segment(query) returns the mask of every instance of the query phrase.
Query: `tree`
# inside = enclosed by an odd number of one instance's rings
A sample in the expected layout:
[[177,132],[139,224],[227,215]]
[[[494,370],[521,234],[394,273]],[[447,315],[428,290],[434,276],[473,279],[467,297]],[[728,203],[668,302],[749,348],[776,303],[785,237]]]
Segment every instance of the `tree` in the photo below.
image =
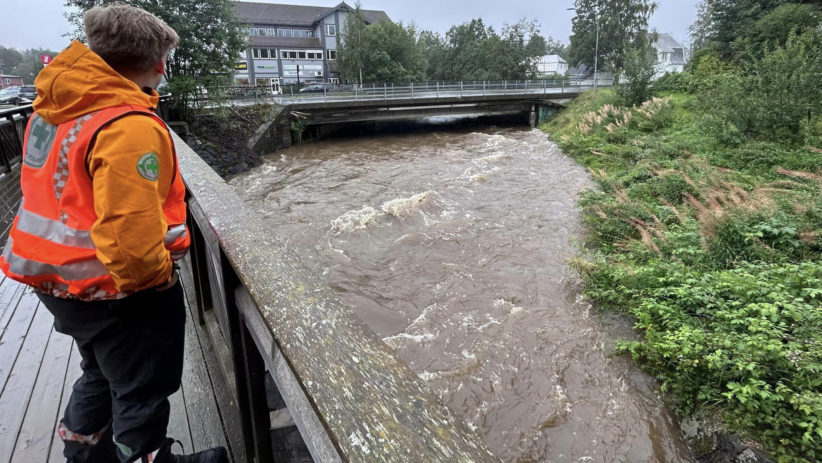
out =
[[808,29],[800,35],[791,34],[783,47],[766,51],[762,59],[749,64],[746,68],[732,68],[728,72],[711,76],[702,90],[700,99],[706,113],[712,114],[713,126],[721,136],[727,133],[737,133],[748,137],[766,140],[799,143],[803,141],[803,122],[808,121],[808,130],[815,128],[814,120],[819,118],[819,109],[822,105],[822,32],[816,29]]
[[733,45],[737,38],[745,33],[761,18],[771,11],[782,5],[789,3],[796,3],[789,0],[703,0],[698,9],[697,21],[691,26],[694,50],[707,47],[717,50],[723,58],[728,59],[733,57]]
[[41,62],[40,55],[46,55],[55,56],[57,52],[45,49],[29,49],[18,52],[15,50],[9,49],[19,53],[20,59],[14,67],[7,70],[10,74],[22,77],[24,83],[29,84],[33,83],[35,79],[44,66]]
[[425,30],[419,33],[417,39],[417,46],[425,58],[427,63],[426,75],[429,80],[447,80],[448,58],[448,52],[445,42],[440,34]]
[[353,11],[347,14],[340,42],[338,45],[338,59],[342,78],[346,81],[356,81],[362,84],[363,80],[362,69],[364,61],[365,48],[363,36],[367,23],[362,12],[360,2],[357,0]]
[[617,75],[618,84],[616,88],[617,92],[621,97],[625,106],[641,104],[651,97],[651,83],[654,77],[657,58],[656,50],[647,38],[637,40],[626,52],[622,68]]
[[500,34],[496,33],[492,27],[485,25],[482,19],[472,19],[471,21],[451,27],[444,38],[426,30],[419,34],[420,48],[428,63],[428,78],[435,80],[462,81],[475,81],[531,78],[536,74],[536,66],[539,58],[548,53],[548,42],[539,33],[537,21],[523,19],[516,23],[504,26]]
[[425,80],[425,74],[427,63],[421,51],[417,46],[416,32],[413,25],[405,26],[401,23],[396,24],[386,20],[369,26],[364,31],[364,43],[363,78],[365,82],[417,82]]
[[561,57],[566,60],[568,59],[568,46],[564,43],[549,36],[546,42],[546,54],[551,55],[557,55]]
[[[231,75],[240,52],[246,48],[247,42],[236,17],[233,2],[229,0],[125,0],[124,3],[141,8],[161,18],[178,33],[180,40],[179,46],[170,53],[166,70],[169,86],[175,97],[175,105],[186,118],[189,98],[195,93],[198,85],[213,87],[220,76]],[[82,37],[82,15],[89,9],[95,6],[115,3],[115,0],[66,0],[65,7],[76,8],[65,15],[75,26],[75,37]]]
[[6,74],[10,73],[12,69],[23,61],[23,56],[20,52],[13,48],[7,48],[0,45],[0,74]]
[[572,21],[572,34],[570,40],[569,62],[573,65],[585,65],[593,69],[597,45],[596,36],[597,25],[599,25],[598,57],[599,67],[616,71],[622,67],[625,54],[635,39],[646,30],[650,16],[656,10],[657,4],[650,0],[575,0],[576,14]]
[[822,22],[822,15],[817,7],[809,4],[786,4],[776,8],[756,21],[751,27],[743,31],[741,36],[734,41],[734,50],[738,57],[745,56],[744,61],[749,62],[753,59],[760,59],[767,50],[784,46],[792,33],[801,34],[806,30],[814,28]]

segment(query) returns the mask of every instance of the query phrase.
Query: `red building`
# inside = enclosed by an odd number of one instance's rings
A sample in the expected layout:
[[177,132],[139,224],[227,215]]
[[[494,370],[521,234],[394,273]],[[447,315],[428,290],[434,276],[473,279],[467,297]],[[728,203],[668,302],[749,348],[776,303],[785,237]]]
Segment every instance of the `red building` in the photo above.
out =
[[10,87],[19,86],[18,87],[23,85],[23,81],[21,77],[9,75],[0,74],[0,89]]

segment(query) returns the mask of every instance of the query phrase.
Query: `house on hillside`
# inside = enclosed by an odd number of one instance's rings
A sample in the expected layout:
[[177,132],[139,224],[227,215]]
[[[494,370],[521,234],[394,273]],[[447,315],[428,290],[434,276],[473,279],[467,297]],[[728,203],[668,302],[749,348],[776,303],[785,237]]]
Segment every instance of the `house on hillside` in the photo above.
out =
[[[234,75],[235,85],[247,85],[270,86],[273,90],[284,84],[311,82],[321,82],[340,83],[339,68],[336,63],[337,51],[347,15],[353,12],[353,8],[344,2],[332,7],[305,6],[234,1],[238,18],[243,25],[242,31],[248,36],[249,47],[237,63]],[[368,24],[391,20],[384,11],[361,10]]]
[[685,47],[667,33],[658,33],[657,39],[654,43],[657,53],[657,62],[655,78],[659,78],[666,73],[674,73],[683,72],[686,62]]
[[557,75],[565,75],[568,71],[568,62],[559,56],[560,55],[553,54],[551,55],[547,55],[540,58],[537,64],[537,75],[541,77]]

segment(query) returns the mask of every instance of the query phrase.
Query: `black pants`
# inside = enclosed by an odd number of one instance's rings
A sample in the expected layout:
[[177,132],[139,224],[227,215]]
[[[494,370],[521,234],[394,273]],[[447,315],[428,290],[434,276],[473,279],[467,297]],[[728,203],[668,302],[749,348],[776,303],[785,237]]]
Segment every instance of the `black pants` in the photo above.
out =
[[[117,301],[102,301],[86,302],[63,299],[41,294],[39,298],[54,316],[56,331],[72,336],[82,357],[82,376],[76,381],[61,424],[73,433],[88,436],[106,430],[106,436],[96,445],[66,441],[64,453],[69,462],[107,462],[115,458],[122,462],[132,461],[159,448],[166,436],[170,407],[167,398],[180,388],[183,363],[185,310],[183,290],[179,282],[163,292],[148,289]],[[116,446],[116,458],[110,439],[112,429]]]

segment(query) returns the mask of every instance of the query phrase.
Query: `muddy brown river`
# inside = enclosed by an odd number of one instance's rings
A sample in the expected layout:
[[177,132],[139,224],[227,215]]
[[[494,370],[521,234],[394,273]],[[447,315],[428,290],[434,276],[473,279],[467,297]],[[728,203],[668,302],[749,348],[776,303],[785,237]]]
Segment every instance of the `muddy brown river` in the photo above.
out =
[[588,175],[540,131],[503,124],[495,127],[482,120],[438,120],[301,145],[268,156],[264,165],[231,181],[239,194],[299,256],[306,267],[324,276],[330,288],[392,348],[506,462],[675,462],[692,461],[673,414],[658,395],[657,384],[625,358],[610,355],[617,336],[632,334],[630,323],[615,315],[603,316],[580,297],[580,281],[567,263],[582,243],[580,214],[575,204],[581,192],[593,185]]

